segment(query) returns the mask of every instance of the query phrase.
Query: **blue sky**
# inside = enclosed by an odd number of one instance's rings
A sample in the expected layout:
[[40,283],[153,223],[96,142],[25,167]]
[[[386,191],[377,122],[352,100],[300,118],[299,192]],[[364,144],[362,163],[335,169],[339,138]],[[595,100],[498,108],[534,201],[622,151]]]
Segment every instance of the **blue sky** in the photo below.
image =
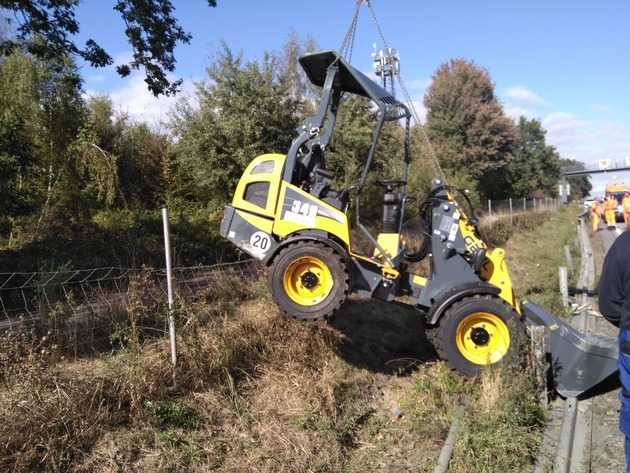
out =
[[[596,165],[597,161],[605,158],[621,160],[630,155],[630,2],[618,0],[597,2],[588,0],[522,1],[463,1],[371,0],[389,43],[400,51],[402,73],[416,100],[420,101],[434,71],[442,63],[454,57],[469,59],[488,69],[496,85],[497,93],[507,113],[515,118],[521,115],[539,118],[548,131],[548,141],[557,147],[562,155]],[[313,2],[278,0],[219,0],[217,9],[209,8],[205,0],[174,0],[177,15],[183,27],[193,35],[192,43],[177,48],[177,75],[185,80],[184,95],[191,93],[194,81],[204,79],[205,71],[222,39],[235,50],[242,50],[246,57],[260,57],[264,50],[279,50],[291,28],[302,36],[310,35],[325,49],[338,47],[352,15],[355,0],[320,0]],[[145,89],[140,74],[121,80],[112,69],[94,69],[84,66],[85,88],[90,93],[109,92],[119,108],[134,117],[158,123],[164,119],[175,99],[154,100]],[[79,38],[93,37],[119,61],[130,55],[123,33],[123,25],[109,0],[84,0],[78,12],[82,29]],[[361,70],[370,71],[372,44],[381,42],[365,6],[359,21],[353,61]],[[597,189],[611,176],[593,179]],[[630,176],[619,176],[629,182]]]

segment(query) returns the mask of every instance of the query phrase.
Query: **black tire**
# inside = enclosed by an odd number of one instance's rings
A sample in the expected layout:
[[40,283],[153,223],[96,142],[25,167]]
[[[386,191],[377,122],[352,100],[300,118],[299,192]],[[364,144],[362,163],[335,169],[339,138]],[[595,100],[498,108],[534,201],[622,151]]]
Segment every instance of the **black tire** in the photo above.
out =
[[[275,258],[269,272],[269,285],[273,299],[281,310],[286,316],[300,320],[315,321],[330,317],[346,301],[349,290],[349,278],[346,264],[342,256],[325,244],[312,241],[302,241],[292,244],[283,249]],[[323,300],[313,305],[303,305],[296,302],[286,291],[284,282],[285,274],[292,264],[303,258],[315,258],[323,263],[328,269],[332,278],[332,287]]]
[[[477,376],[484,368],[500,365],[507,365],[518,362],[523,347],[525,328],[518,313],[511,307],[500,299],[487,295],[478,295],[462,299],[452,304],[445,312],[441,318],[438,326],[431,330],[430,338],[440,358],[448,363],[449,367],[466,376]],[[500,356],[499,360],[493,361],[486,359],[486,363],[475,363],[465,356],[458,346],[457,337],[476,329],[466,332],[460,327],[460,323],[469,317],[484,317],[472,314],[491,314],[503,322],[509,335],[509,341],[507,351],[497,350],[493,356]],[[479,329],[476,342],[470,337],[466,337],[469,341],[469,347],[485,349],[492,335],[483,329]],[[487,353],[481,349],[479,353]],[[468,352],[475,354],[474,350]]]

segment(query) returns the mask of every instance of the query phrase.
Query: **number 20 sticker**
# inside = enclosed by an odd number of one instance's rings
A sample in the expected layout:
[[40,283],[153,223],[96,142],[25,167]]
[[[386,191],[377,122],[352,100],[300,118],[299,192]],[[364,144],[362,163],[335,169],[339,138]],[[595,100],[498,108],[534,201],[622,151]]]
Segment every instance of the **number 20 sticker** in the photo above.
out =
[[266,233],[261,231],[257,231],[251,235],[250,240],[250,244],[253,252],[263,254],[269,250],[271,246],[271,237]]

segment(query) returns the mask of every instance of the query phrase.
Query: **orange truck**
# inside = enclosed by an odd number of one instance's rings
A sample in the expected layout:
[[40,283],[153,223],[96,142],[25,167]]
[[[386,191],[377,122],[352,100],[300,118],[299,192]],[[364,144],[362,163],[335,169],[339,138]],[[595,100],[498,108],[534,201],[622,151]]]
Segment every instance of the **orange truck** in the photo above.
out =
[[611,197],[615,199],[617,203],[615,210],[615,215],[616,221],[623,222],[624,220],[624,213],[623,202],[626,192],[630,192],[630,188],[621,182],[614,181],[614,182],[608,184],[605,189],[605,194],[606,198]]

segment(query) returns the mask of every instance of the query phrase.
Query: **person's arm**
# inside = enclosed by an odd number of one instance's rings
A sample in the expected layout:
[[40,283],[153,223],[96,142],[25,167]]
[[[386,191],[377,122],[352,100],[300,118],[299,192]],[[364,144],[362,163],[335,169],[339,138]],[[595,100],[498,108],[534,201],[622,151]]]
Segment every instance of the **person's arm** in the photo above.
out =
[[599,306],[601,314],[612,324],[618,327],[621,319],[624,294],[623,293],[623,269],[618,247],[619,238],[612,246],[606,255],[599,284]]

